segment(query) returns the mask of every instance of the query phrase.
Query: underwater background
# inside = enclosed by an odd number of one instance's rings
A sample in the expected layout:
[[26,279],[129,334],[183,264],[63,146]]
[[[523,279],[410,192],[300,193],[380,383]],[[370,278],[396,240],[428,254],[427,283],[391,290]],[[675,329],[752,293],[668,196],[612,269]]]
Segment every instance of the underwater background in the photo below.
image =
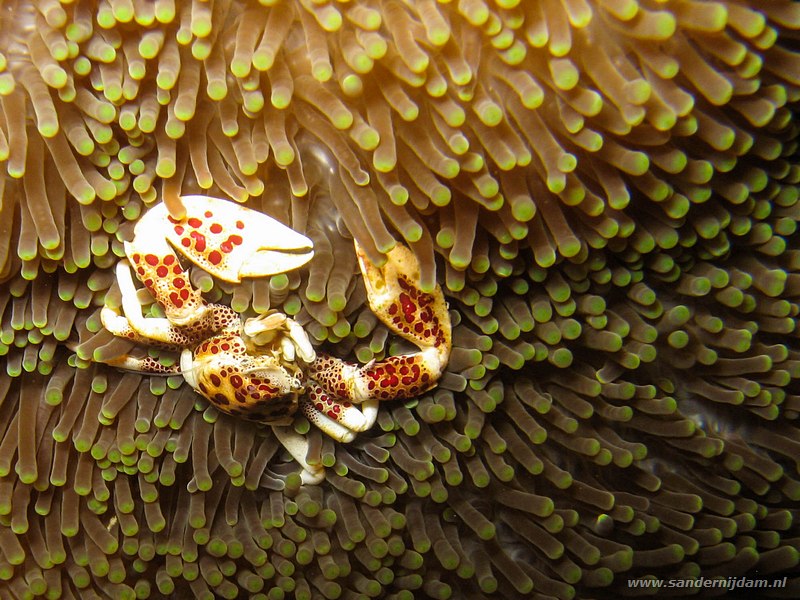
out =
[[[800,346],[797,323],[800,298],[799,193],[800,3],[788,1],[610,0],[154,0],[4,0],[0,9],[0,345],[5,371],[0,377],[0,598],[603,598],[660,593],[628,583],[696,578],[776,578],[786,584],[760,593],[789,598],[800,596]],[[308,457],[329,467],[322,486],[299,486],[298,468],[267,428],[220,414],[177,378],[146,377],[97,364],[132,350],[101,327],[100,308],[120,303],[113,270],[140,214],[159,200],[178,211],[178,195],[200,193],[234,199],[280,220],[314,240],[316,256],[307,269],[232,286],[195,269],[191,278],[209,299],[251,316],[276,307],[300,321],[321,349],[362,362],[405,351],[368,309],[351,238],[376,260],[398,240],[410,246],[421,262],[424,287],[442,283],[453,320],[454,353],[439,387],[415,400],[383,403],[376,427],[350,444],[336,444],[299,417],[294,426],[312,441]],[[723,587],[662,590],[659,595],[724,594]]]

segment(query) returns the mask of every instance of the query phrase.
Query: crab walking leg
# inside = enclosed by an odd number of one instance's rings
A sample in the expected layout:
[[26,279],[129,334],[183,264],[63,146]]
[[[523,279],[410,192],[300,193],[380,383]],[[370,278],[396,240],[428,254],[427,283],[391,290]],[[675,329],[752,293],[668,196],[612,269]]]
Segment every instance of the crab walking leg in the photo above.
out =
[[419,265],[412,251],[400,243],[387,254],[387,263],[379,268],[370,262],[356,244],[356,250],[363,275],[371,309],[391,330],[418,346],[418,352],[405,355],[393,356],[361,366],[320,354],[311,366],[311,375],[331,396],[356,403],[361,403],[369,399],[387,400],[414,397],[430,389],[436,385],[449,360],[451,348],[451,321],[444,297],[439,285],[430,294],[419,289]]
[[[132,277],[129,263],[123,260],[116,265],[116,275],[122,298],[123,317],[139,339],[151,342],[159,342],[167,344],[175,344],[174,337],[174,326],[168,318],[155,318],[145,317],[142,313],[142,309]],[[119,319],[110,318],[113,311],[104,308],[100,315],[105,327],[117,336],[127,332]]]
[[[219,318],[215,318],[216,314],[226,308],[218,305],[207,305],[206,318],[190,327],[181,327],[176,325],[167,318],[145,317],[142,313],[142,306],[135,287],[128,262],[123,260],[118,263],[116,269],[117,280],[121,293],[124,316],[118,315],[111,309],[107,307],[101,311],[101,319],[105,327],[113,334],[149,344],[161,344],[175,348],[185,347],[194,343],[215,326]],[[132,337],[130,329],[134,333]],[[231,310],[226,309],[234,315]]]
[[301,401],[300,408],[303,414],[310,422],[329,436],[340,442],[348,443],[354,440],[357,432],[367,431],[373,426],[377,417],[378,401],[370,398],[357,406],[348,401],[334,398],[325,393],[321,386],[315,385],[308,391],[308,397]]
[[[105,329],[117,337],[123,337],[135,342],[149,345],[153,343],[152,339],[143,336],[136,331],[131,325],[129,320],[124,316],[118,313],[112,308],[105,306],[101,311],[101,321]],[[161,321],[169,324],[165,318]],[[176,345],[175,349],[179,348]]]
[[124,370],[135,372],[169,376],[172,375],[181,375],[180,365],[176,363],[172,365],[166,366],[158,360],[150,356],[142,357],[134,357],[125,355],[120,357],[106,361],[105,364]]
[[213,330],[207,330],[200,327],[180,327],[173,325],[167,318],[147,317],[141,317],[141,309],[126,311],[132,315],[137,327],[154,335],[148,336],[143,335],[132,325],[132,321],[125,316],[106,306],[101,311],[101,321],[105,329],[117,337],[125,338],[136,343],[172,350],[179,351],[196,343],[210,332],[215,332],[225,326],[227,322],[220,313],[227,308],[220,305],[210,305],[214,309]]
[[307,438],[299,434],[290,426],[286,426],[272,425],[273,431],[280,442],[290,454],[302,467],[301,478],[302,483],[306,485],[316,485],[322,482],[325,478],[325,469],[321,466],[315,466],[309,465],[306,459],[309,446]]

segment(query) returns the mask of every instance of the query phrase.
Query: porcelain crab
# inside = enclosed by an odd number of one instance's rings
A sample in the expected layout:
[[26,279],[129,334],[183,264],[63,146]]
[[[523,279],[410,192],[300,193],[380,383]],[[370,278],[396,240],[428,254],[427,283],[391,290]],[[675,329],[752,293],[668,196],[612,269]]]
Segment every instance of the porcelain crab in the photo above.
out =
[[[180,363],[166,366],[152,357],[121,356],[108,364],[127,370],[167,375],[181,374],[187,383],[220,411],[273,426],[276,436],[302,467],[302,483],[313,484],[324,480],[324,467],[307,464],[308,441],[290,426],[297,411],[337,441],[348,442],[375,423],[379,401],[415,396],[435,386],[448,361],[451,347],[451,326],[447,306],[440,287],[427,294],[419,288],[419,265],[412,251],[400,243],[388,252],[384,266],[373,265],[355,242],[356,251],[371,309],[390,330],[415,344],[419,351],[359,365],[316,351],[303,328],[293,319],[277,311],[244,320],[229,306],[207,302],[190,281],[188,267],[183,266],[176,250],[192,264],[227,282],[238,283],[245,277],[269,276],[299,268],[313,258],[312,242],[306,237],[266,215],[230,201],[204,196],[185,196],[186,216],[178,221],[170,216],[164,204],[155,205],[136,224],[133,240],[125,243],[126,260],[118,262],[116,273],[122,299],[122,313],[107,305],[101,312],[103,326],[116,336],[181,352]],[[145,317],[132,272],[163,309],[166,317]]]

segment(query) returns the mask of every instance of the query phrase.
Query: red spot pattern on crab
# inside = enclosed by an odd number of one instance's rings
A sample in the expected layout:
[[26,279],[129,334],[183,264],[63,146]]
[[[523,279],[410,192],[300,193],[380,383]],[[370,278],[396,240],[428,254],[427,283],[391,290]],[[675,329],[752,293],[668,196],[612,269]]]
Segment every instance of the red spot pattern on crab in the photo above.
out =
[[309,393],[309,397],[315,409],[329,418],[337,422],[341,420],[344,410],[352,406],[351,402],[335,400],[324,391],[319,385],[312,387]]
[[243,242],[243,237],[234,234],[229,236],[225,241],[220,244],[220,248],[223,252],[227,253],[231,253],[235,246],[241,245]]
[[183,300],[179,296],[176,292],[171,292],[168,297],[171,302],[174,306],[178,308],[182,308],[184,304]]
[[[214,330],[220,330],[238,322],[239,318],[238,314],[229,307],[219,305],[214,315]],[[232,336],[228,338],[231,342],[235,353],[246,353],[246,349],[240,339],[240,338]]]
[[367,387],[372,395],[382,400],[399,399],[413,397],[427,390],[435,383],[425,366],[421,355],[411,355],[407,356],[396,356],[390,357],[371,366],[366,366],[359,370],[367,383]]
[[310,375],[327,393],[335,397],[343,399],[351,399],[351,392],[344,377],[343,372],[345,367],[355,367],[356,365],[320,353],[310,368]]
[[[244,415],[250,420],[267,422],[290,414],[295,410],[296,400],[291,394],[287,396],[279,385],[274,385],[269,378],[253,377],[228,365],[223,367],[208,367],[203,370],[205,374],[199,376],[206,378],[208,385],[204,388],[198,385],[199,390],[209,401],[223,412],[234,415]],[[247,347],[238,335],[230,334],[223,334],[201,341],[194,351],[194,360],[205,359],[216,356],[227,362],[231,356],[247,355]],[[215,327],[238,321],[238,315],[228,307],[221,307],[220,313],[215,320]],[[220,398],[225,398],[226,402],[220,402]]]
[[250,379],[251,384],[257,388],[261,392],[268,396],[274,396],[280,392],[279,388],[270,384],[269,379],[266,380],[259,378],[254,377]]
[[137,253],[132,253],[130,258],[135,265],[135,271],[138,278],[162,305],[169,305],[179,309],[197,304],[200,300],[196,297],[192,299],[192,289],[185,277],[185,272],[177,258],[173,253],[162,256],[150,253],[143,254]]
[[[237,355],[246,353],[246,348],[243,343],[239,340],[238,336],[226,335],[222,336],[217,336],[201,343],[195,350],[195,355],[214,355],[222,353],[228,353]],[[216,321],[212,325],[212,330],[219,330],[234,322],[233,317],[224,315],[214,320]]]
[[[221,240],[217,239],[209,240],[208,235],[220,235],[225,233],[225,226],[220,222],[213,222],[205,224],[202,220],[196,217],[192,217],[183,222],[171,221],[177,224],[173,227],[175,232],[180,238],[180,244],[186,249],[192,248],[199,253],[205,253],[211,248],[216,248],[209,252],[207,258],[212,265],[219,265],[222,261],[223,257],[222,253],[231,253],[235,247],[243,243],[242,235],[232,234]],[[244,221],[235,221],[236,228],[242,230],[245,226]],[[212,211],[206,211],[204,214],[207,219],[213,217]]]
[[398,277],[398,283],[402,291],[395,302],[388,306],[387,311],[394,326],[404,333],[429,344],[434,340],[434,345],[446,344],[445,337],[434,311],[434,297],[430,294],[422,292],[403,277]]
[[206,238],[201,232],[193,231],[188,234],[194,241],[194,246],[196,251],[201,253],[205,252],[207,244],[206,243]]
[[434,386],[435,381],[424,361],[424,357],[419,354],[389,357],[381,361],[360,366],[325,355],[320,354],[311,366],[310,377],[319,384],[326,394],[342,400],[364,400],[364,398],[353,398],[353,390],[346,380],[345,367],[355,370],[355,378],[362,382],[361,389],[365,388],[369,396],[381,400],[401,399],[414,397]]

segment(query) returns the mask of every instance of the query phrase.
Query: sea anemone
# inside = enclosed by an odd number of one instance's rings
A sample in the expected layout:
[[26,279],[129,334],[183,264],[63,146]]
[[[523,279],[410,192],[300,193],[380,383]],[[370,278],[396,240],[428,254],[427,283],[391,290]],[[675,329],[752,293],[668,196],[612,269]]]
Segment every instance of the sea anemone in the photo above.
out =
[[[800,350],[797,327],[800,295],[798,105],[800,98],[800,4],[789,1],[573,0],[342,1],[316,0],[13,0],[0,7],[0,350],[7,366],[0,387],[0,588],[13,597],[83,598],[216,597],[284,598],[613,597],[656,592],[629,583],[682,578],[779,577],[787,586],[768,591],[789,598],[800,594],[800,513]],[[300,486],[297,468],[268,429],[215,412],[179,378],[147,377],[98,364],[131,348],[101,328],[99,308],[120,303],[113,270],[140,214],[160,199],[179,217],[184,194],[224,196],[271,215],[313,239],[317,254],[308,269],[232,286],[195,269],[192,282],[209,298],[251,315],[276,307],[300,321],[320,348],[365,362],[404,350],[369,310],[357,272],[351,237],[377,262],[399,239],[421,260],[424,288],[442,282],[454,322],[452,359],[438,388],[412,401],[384,403],[376,427],[350,444],[337,444],[298,418],[294,427],[310,439],[309,459],[328,467],[321,486]],[[679,589],[681,593],[725,593],[719,587]]]

